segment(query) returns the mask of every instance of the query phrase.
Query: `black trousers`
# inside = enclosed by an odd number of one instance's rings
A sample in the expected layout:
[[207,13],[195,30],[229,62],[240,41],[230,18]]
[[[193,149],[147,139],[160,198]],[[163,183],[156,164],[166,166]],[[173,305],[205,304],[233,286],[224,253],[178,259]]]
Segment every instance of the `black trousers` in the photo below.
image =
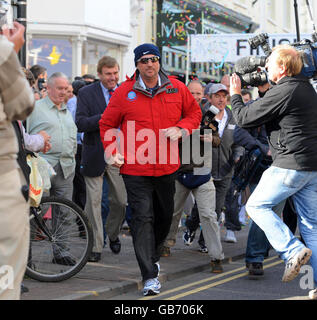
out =
[[131,209],[131,233],[136,256],[141,272],[143,281],[157,277],[158,271],[155,262],[159,261],[162,247],[165,239],[168,234],[172,220],[174,208],[174,203],[175,185],[176,173],[159,177],[143,176],[122,175],[126,187],[129,205]]
[[77,144],[77,152],[75,156],[76,162],[75,172],[75,176],[73,182],[73,195],[72,200],[80,207],[84,210],[85,206],[86,198],[86,188],[85,181],[83,177],[80,172],[81,155],[82,151],[82,146],[81,144]]
[[242,230],[241,229],[241,224],[239,220],[239,214],[241,207],[239,204],[239,194],[235,195],[234,194],[235,185],[234,184],[231,180],[230,186],[226,194],[224,206],[225,208],[225,226],[227,230],[238,231]]

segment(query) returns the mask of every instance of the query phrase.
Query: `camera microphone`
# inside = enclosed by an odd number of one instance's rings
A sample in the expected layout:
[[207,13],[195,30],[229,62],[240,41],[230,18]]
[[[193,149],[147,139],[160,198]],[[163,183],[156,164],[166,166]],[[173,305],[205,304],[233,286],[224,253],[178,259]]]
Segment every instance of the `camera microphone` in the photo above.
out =
[[265,56],[259,57],[255,56],[251,56],[249,57],[244,57],[238,60],[235,65],[234,67],[234,71],[240,74],[244,74],[249,73],[255,71],[259,67],[265,67],[266,62],[266,58]]

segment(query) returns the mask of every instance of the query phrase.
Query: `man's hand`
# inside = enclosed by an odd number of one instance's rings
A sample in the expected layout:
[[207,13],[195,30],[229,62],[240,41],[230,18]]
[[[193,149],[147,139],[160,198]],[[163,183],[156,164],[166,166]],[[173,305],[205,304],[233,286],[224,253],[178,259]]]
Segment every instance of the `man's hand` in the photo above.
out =
[[7,39],[13,43],[14,45],[14,50],[15,50],[17,54],[23,46],[25,42],[24,34],[25,32],[25,27],[21,24],[15,21],[14,22],[14,27],[13,29],[3,28],[2,31],[3,35],[7,37]]
[[230,96],[234,96],[232,95],[237,94],[241,95],[241,81],[239,77],[235,72],[230,78]]
[[213,138],[212,133],[207,133],[209,134],[200,135],[200,140],[203,141],[210,143],[212,143]]
[[44,141],[45,142],[49,140],[50,140],[51,137],[48,135],[46,131],[43,130],[38,133],[39,134],[43,137]]
[[107,159],[107,163],[115,167],[120,168],[124,163],[124,157],[119,153],[116,154]]
[[40,150],[43,154],[44,153],[48,152],[51,148],[52,146],[50,142],[48,141],[44,143],[44,147]]
[[47,132],[43,130],[38,133],[39,134],[43,137],[44,141],[44,146],[40,151],[44,153],[48,152],[51,148],[50,138],[52,138],[46,133]]
[[171,128],[163,129],[165,136],[166,137],[170,138],[170,140],[175,141],[182,137],[182,132],[180,128],[178,127],[169,127]]

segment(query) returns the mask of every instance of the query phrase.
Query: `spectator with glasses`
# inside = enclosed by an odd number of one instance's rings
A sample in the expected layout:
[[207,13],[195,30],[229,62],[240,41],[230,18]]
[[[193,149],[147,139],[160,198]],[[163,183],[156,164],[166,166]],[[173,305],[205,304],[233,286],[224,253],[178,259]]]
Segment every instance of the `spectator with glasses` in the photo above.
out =
[[[198,128],[201,118],[201,112],[198,104],[185,85],[176,79],[168,77],[161,68],[160,63],[161,57],[158,48],[152,44],[143,44],[134,49],[136,70],[135,74],[121,85],[114,93],[99,123],[101,137],[105,150],[105,155],[107,162],[120,169],[127,190],[128,202],[132,212],[131,227],[134,248],[144,283],[143,293],[145,296],[159,294],[161,286],[158,277],[160,252],[171,225],[174,208],[175,178],[180,164],[178,153],[178,140],[190,130]],[[120,138],[119,145],[116,144],[116,129],[120,127]],[[140,142],[140,135],[146,136]],[[114,145],[116,150],[111,150]]]

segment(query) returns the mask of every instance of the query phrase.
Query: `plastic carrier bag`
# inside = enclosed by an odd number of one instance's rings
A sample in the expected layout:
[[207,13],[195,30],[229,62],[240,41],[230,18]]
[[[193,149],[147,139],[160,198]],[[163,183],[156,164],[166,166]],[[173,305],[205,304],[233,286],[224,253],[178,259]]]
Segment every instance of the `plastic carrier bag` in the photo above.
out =
[[47,192],[50,190],[51,186],[51,180],[50,180],[52,176],[56,175],[56,173],[52,166],[49,164],[47,160],[40,156],[36,156],[38,157],[38,169],[40,174],[42,178],[43,184],[43,192]]
[[41,201],[42,196],[43,192],[43,181],[38,169],[38,158],[30,155],[28,155],[27,158],[27,162],[31,169],[30,177],[29,192],[30,201],[30,205],[34,207],[38,207]]
[[43,158],[36,154],[34,155],[27,155],[27,162],[31,169],[30,178],[29,193],[30,201],[30,205],[37,208],[40,204],[43,193],[48,191],[51,187],[50,177],[56,174],[54,170],[50,164]]

